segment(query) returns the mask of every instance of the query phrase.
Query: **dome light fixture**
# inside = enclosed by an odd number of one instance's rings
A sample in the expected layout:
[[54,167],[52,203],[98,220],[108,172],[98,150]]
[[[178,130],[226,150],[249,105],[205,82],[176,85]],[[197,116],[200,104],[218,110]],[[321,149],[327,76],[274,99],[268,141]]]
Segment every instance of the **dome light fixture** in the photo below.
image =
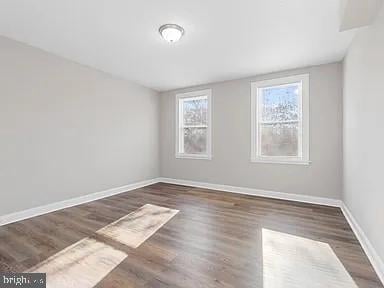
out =
[[167,42],[174,43],[180,40],[184,33],[184,29],[180,26],[176,24],[164,24],[159,28],[159,32],[160,34]]

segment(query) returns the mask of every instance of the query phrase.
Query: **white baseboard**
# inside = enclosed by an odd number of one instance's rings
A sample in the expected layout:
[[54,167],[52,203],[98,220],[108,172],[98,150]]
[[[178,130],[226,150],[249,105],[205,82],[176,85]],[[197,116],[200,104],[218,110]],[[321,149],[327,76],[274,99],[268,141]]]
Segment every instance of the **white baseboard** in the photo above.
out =
[[0,217],[0,226],[23,220],[55,211],[66,208],[82,204],[103,198],[111,196],[132,190],[136,189],[159,182],[158,177],[153,179],[147,180],[130,184],[115,188],[110,189],[103,191],[90,194],[66,200],[45,205],[1,216]]
[[159,178],[159,181],[165,183],[182,185],[221,191],[228,192],[250,195],[271,198],[277,199],[294,201],[335,207],[341,207],[341,200],[326,198],[311,196],[272,191],[250,188],[233,186],[200,182],[193,181],[168,178]]
[[235,193],[258,196],[278,199],[295,201],[313,204],[323,205],[342,208],[341,209],[345,217],[359,241],[363,249],[370,261],[380,279],[384,283],[384,266],[383,262],[375,250],[362,229],[358,224],[346,206],[341,200],[325,198],[279,192],[248,188],[201,182],[186,180],[167,178],[158,178],[159,182],[196,187]]
[[341,200],[295,194],[294,194],[234,186],[208,183],[177,179],[167,178],[156,178],[139,182],[86,195],[79,197],[58,202],[21,211],[1,216],[0,217],[0,226],[30,218],[59,210],[93,201],[111,196],[129,191],[160,182],[172,184],[182,185],[221,191],[271,198],[285,200],[295,201],[313,204],[323,205],[335,207],[340,207],[343,213],[364,250],[381,281],[384,283],[384,263],[378,255],[370,242],[361,228],[345,205]]
[[375,271],[383,284],[384,284],[384,264],[383,260],[379,256],[361,227],[351,213],[347,206],[343,203],[341,207],[343,213],[348,222],[361,245],[363,249],[370,261]]

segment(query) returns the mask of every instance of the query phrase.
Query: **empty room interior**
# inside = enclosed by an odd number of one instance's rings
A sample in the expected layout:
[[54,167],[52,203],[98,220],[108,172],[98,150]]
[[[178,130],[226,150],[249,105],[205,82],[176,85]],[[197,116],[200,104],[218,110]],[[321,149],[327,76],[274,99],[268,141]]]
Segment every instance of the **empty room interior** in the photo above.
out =
[[384,185],[380,178],[384,176],[384,119],[384,16],[384,0],[161,0],[1,0],[0,9],[0,287],[109,288],[134,287],[223,288],[384,288]]

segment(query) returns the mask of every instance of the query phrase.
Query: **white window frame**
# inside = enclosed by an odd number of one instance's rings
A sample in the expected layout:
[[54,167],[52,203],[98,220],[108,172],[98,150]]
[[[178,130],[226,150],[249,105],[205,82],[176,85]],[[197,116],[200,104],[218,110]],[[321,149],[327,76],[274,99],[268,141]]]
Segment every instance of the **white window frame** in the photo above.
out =
[[[195,159],[212,160],[212,93],[211,89],[204,89],[206,90],[192,91],[194,92],[181,93],[176,95],[176,135],[176,141],[175,154],[176,158]],[[207,116],[207,154],[189,154],[182,152],[184,145],[184,138],[181,136],[184,135],[180,133],[185,126],[182,126],[183,122],[183,116],[180,112],[180,106],[182,102],[180,100],[191,98],[207,98],[208,105]]]
[[[309,108],[309,74],[301,74],[303,75],[298,75],[261,81],[253,82],[251,84],[251,162],[285,164],[297,164],[308,165],[311,163],[309,159]],[[299,99],[299,110],[301,111],[301,115],[299,115],[299,137],[298,142],[299,156],[262,156],[261,151],[260,136],[259,132],[261,112],[259,111],[260,105],[260,96],[259,92],[261,88],[284,86],[294,83],[301,83],[301,99]]]

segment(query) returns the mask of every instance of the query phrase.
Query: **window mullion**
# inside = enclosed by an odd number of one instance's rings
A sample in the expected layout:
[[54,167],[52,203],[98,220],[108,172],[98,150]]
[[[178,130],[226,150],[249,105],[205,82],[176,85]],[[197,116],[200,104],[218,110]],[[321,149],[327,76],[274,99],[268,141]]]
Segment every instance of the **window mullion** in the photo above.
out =
[[202,127],[202,125],[194,125],[188,124],[183,126],[186,128],[195,128]]
[[[305,161],[309,160],[308,135],[308,109],[308,87],[309,79],[308,75],[294,76],[256,82],[252,83],[251,91],[252,95],[252,143],[251,154],[254,161],[271,158],[271,161],[278,161],[275,159],[297,159]],[[271,120],[274,118],[284,118],[287,120]],[[291,116],[292,117],[298,118],[290,121]]]
[[[209,142],[211,138],[210,134],[210,128],[211,122],[209,121],[204,124],[203,117],[205,113],[210,114],[211,104],[211,90],[201,90],[203,91],[189,92],[175,95],[178,103],[177,110],[179,114],[177,126],[177,131],[178,135],[177,140],[177,146],[176,157],[196,158],[209,159],[211,156],[211,145]],[[206,141],[205,150],[201,141]],[[197,120],[201,118],[201,122]]]
[[289,120],[285,121],[259,121],[259,124],[272,124],[270,125],[277,124],[287,124],[296,123],[300,123],[300,120]]

